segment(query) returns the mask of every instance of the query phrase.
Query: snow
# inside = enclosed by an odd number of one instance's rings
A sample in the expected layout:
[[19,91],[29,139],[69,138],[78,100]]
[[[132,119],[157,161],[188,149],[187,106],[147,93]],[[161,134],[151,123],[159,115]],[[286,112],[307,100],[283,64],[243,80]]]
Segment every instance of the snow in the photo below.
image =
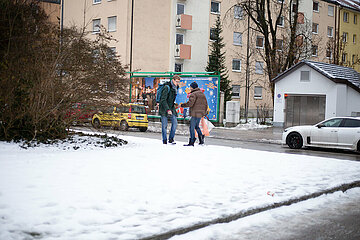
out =
[[119,135],[130,144],[113,148],[103,148],[85,144],[79,137],[76,150],[68,143],[24,149],[13,143],[0,142],[0,239],[31,239],[33,235],[43,239],[137,239],[161,233],[250,209],[265,206],[316,192],[360,179],[360,163],[356,162],[291,154],[276,153],[209,145],[205,146],[185,147],[179,142],[175,145],[164,145],[158,140]]

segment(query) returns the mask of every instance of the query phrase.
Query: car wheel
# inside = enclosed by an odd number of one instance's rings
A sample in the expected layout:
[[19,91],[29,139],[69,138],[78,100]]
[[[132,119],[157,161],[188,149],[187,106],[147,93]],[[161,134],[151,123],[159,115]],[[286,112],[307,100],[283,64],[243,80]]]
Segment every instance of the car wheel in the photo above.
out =
[[302,136],[298,133],[294,133],[296,132],[289,134],[286,139],[286,144],[292,149],[300,149],[303,145],[303,141]]
[[357,145],[357,150],[360,154],[360,140]]
[[120,130],[123,131],[127,131],[128,130],[128,126],[127,122],[123,120],[122,122],[121,120],[120,126]]
[[96,118],[95,120],[94,118],[93,125],[95,128],[100,128],[101,127],[100,120]]
[[139,128],[141,132],[145,132],[147,129],[147,127],[141,127]]

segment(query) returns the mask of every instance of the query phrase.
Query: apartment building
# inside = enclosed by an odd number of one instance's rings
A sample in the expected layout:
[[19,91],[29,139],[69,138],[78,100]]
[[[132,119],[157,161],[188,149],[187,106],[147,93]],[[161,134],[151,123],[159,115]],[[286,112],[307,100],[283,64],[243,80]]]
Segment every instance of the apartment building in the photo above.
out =
[[49,20],[53,23],[56,24],[60,24],[60,15],[61,5],[60,7],[61,0],[40,0],[40,6],[44,9],[45,13],[49,16]]

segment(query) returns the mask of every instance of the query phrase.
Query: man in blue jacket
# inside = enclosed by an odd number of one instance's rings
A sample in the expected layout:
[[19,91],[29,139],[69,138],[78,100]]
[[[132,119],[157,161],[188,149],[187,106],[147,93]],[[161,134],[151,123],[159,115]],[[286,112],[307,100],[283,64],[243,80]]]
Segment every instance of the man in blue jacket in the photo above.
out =
[[176,75],[174,75],[172,80],[169,82],[164,84],[166,85],[162,88],[161,96],[159,104],[159,113],[161,117],[162,129],[162,136],[163,144],[167,144],[167,132],[168,118],[170,119],[172,123],[170,132],[169,137],[169,143],[175,144],[174,139],[175,134],[177,126],[177,115],[175,107],[175,101],[177,94],[178,87],[180,82],[180,76]]

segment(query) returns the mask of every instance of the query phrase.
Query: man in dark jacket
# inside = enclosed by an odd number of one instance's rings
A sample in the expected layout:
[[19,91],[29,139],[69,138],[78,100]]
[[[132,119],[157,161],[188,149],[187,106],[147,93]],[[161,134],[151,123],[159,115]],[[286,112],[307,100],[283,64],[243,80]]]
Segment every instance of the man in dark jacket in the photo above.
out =
[[167,144],[167,132],[168,118],[171,119],[172,124],[169,136],[169,143],[175,144],[174,139],[175,134],[177,126],[177,115],[175,107],[175,101],[177,93],[179,82],[180,84],[180,78],[178,75],[174,75],[172,80],[169,82],[164,84],[166,85],[162,88],[161,96],[159,104],[159,113],[161,117],[162,129],[162,136],[163,144]]
[[204,144],[204,136],[202,133],[200,127],[199,129],[199,124],[202,117],[206,115],[207,113],[208,106],[206,97],[204,93],[198,88],[198,84],[196,82],[192,82],[190,85],[191,95],[190,93],[189,101],[186,103],[181,104],[181,107],[190,107],[190,115],[191,117],[189,130],[190,128],[190,136],[189,143],[183,146],[194,146],[195,140],[196,140],[195,135],[195,130],[197,131],[199,139],[199,143],[200,145]]

